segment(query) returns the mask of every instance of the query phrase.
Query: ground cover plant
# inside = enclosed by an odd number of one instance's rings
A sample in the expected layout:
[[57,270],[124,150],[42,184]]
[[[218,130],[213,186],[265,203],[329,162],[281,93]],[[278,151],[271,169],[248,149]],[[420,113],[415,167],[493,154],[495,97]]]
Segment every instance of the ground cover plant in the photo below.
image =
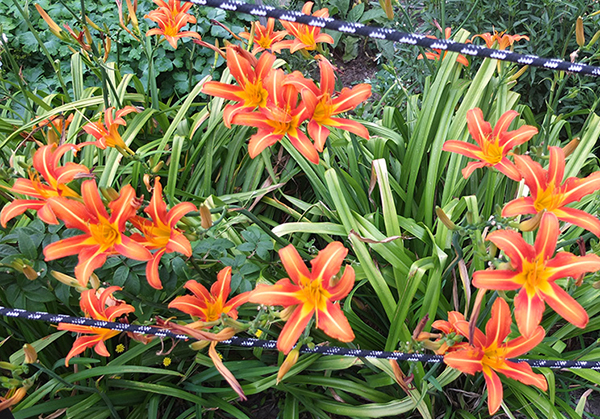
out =
[[[168,329],[192,338],[188,342],[65,323],[57,325],[0,317],[1,408],[11,408],[15,417],[123,418],[274,417],[576,418],[588,415],[600,378],[595,370],[534,368],[516,359],[599,360],[599,205],[600,173],[594,152],[600,132],[595,79],[557,72],[538,87],[535,71],[514,64],[402,47],[402,59],[394,45],[351,38],[296,23],[221,14],[174,0],[94,4],[61,2],[9,6],[26,27],[9,26],[1,45],[0,182],[0,305]],[[491,16],[457,2],[424,4],[418,26],[431,28],[430,35],[502,49],[528,48],[533,32],[501,32],[506,28],[539,26],[512,18],[492,27],[457,28],[463,10],[474,10],[478,25]],[[406,29],[415,10],[383,0],[378,3],[338,1],[287,5],[304,13]],[[586,62],[597,64],[598,17],[591,4],[562,13],[560,44]],[[432,364],[300,353],[303,344],[443,355],[444,363]],[[379,72],[367,81],[344,78],[354,57],[379,59]],[[277,340],[276,349],[246,348],[219,344],[234,336]],[[574,85],[587,92],[579,105],[571,101]],[[543,55],[558,57],[566,53],[552,50]]]

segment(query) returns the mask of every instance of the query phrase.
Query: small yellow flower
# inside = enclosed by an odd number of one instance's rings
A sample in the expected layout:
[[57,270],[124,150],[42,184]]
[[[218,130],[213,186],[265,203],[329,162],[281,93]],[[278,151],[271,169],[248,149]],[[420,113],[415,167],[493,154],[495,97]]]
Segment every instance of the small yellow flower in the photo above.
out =
[[125,346],[122,344],[118,344],[115,349],[116,352],[119,353],[123,353],[125,350]]
[[255,336],[258,338],[259,338],[263,335],[263,331],[262,330],[258,330],[255,332]]
[[163,360],[163,364],[166,368],[167,367],[172,363],[172,359],[169,357],[165,357]]

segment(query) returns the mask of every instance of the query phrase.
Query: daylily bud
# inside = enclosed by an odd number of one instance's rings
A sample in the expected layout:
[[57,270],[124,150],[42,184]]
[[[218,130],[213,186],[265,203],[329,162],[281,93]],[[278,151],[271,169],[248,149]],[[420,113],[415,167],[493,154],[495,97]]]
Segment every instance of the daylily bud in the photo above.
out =
[[581,141],[579,137],[577,137],[570,141],[563,149],[566,158],[567,157],[573,153],[578,146]]
[[134,6],[131,1],[132,0],[126,0],[126,2],[128,10],[129,19],[131,19],[132,25],[134,29],[138,32],[139,32],[139,25],[136,14],[137,6],[137,1],[136,1]]
[[533,217],[520,223],[518,229],[525,232],[528,231],[532,231],[538,228],[539,225],[543,215],[546,211],[540,211]]
[[86,15],[86,22],[96,30],[101,31],[103,30],[98,26]]
[[100,192],[105,199],[110,202],[114,201],[119,198],[119,194],[114,188],[110,187],[104,188],[105,187],[101,187],[99,188]]
[[36,362],[37,360],[37,353],[33,346],[27,343],[23,347],[23,348],[25,355],[25,359],[24,363],[27,364],[31,364]]
[[288,321],[294,311],[296,307],[295,305],[287,307],[285,309],[280,312],[280,318],[284,321]]
[[103,60],[105,63],[108,59],[111,47],[111,41],[110,37],[107,36],[104,41],[105,44],[104,49],[104,55]]
[[209,229],[213,224],[212,218],[209,207],[205,204],[201,204],[199,208],[200,215],[201,219],[201,225],[204,230]]
[[22,273],[30,280],[34,280],[38,278],[39,276],[38,272],[31,266],[25,263],[22,267]]
[[211,342],[207,341],[198,341],[191,344],[190,343],[190,348],[193,350],[198,351],[206,347]]
[[576,24],[576,28],[575,32],[576,36],[576,41],[579,47],[582,47],[585,43],[585,37],[583,24],[583,20],[581,16],[580,15],[577,19]]
[[290,351],[279,369],[277,376],[276,384],[279,384],[292,367],[296,364],[299,356],[299,350],[297,346],[296,348]]
[[600,37],[600,30],[596,32],[590,41],[588,45],[588,47],[590,47],[594,45],[598,40]]
[[393,20],[394,16],[393,8],[391,2],[391,0],[379,0],[379,2],[382,8],[385,12],[388,19]]
[[12,364],[8,362],[0,361],[0,369],[11,370],[11,371],[17,369],[15,368],[19,368],[17,366]]
[[52,276],[54,278],[60,282],[70,287],[72,287],[76,289],[80,293],[86,290],[87,289],[86,287],[82,287],[76,279],[60,272],[54,271],[49,272]]
[[514,81],[518,80],[519,77],[524,74],[524,73],[528,68],[530,66],[526,65],[521,68],[513,75],[509,78],[509,81]]
[[58,37],[62,37],[61,32],[63,31],[62,30],[52,19],[44,10],[39,4],[35,4],[35,6],[38,12],[48,25],[50,30],[54,35]]
[[456,225],[450,219],[440,206],[436,206],[435,210],[439,220],[450,230],[454,230],[456,229]]
[[162,161],[158,161],[160,162],[151,169],[152,173],[156,173],[161,170],[164,165],[164,162]]

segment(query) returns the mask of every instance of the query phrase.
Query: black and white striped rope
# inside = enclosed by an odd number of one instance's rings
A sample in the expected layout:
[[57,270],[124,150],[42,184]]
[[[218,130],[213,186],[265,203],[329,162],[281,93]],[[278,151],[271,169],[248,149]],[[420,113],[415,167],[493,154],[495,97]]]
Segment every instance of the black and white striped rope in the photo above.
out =
[[[11,309],[0,306],[0,315],[15,318],[40,321],[51,323],[66,323],[127,332],[184,340],[193,339],[183,334],[178,334],[166,329],[154,326],[148,326],[106,321],[42,312],[34,312],[21,309]],[[399,361],[430,363],[443,363],[443,356],[426,354],[393,352],[387,351],[357,349],[315,345],[314,347],[302,346],[300,353],[316,353],[324,355],[332,355],[367,358],[391,359]],[[528,363],[531,367],[545,367],[555,369],[571,368],[576,369],[587,369],[600,370],[600,361],[547,360],[543,359],[514,359],[513,361]],[[263,340],[252,338],[233,337],[227,340],[221,341],[220,344],[251,348],[276,349],[277,342],[273,340]]]
[[271,6],[250,4],[237,0],[182,0],[195,4],[240,13],[248,14],[258,17],[268,17],[332,30],[355,36],[364,36],[381,40],[388,40],[404,44],[419,46],[427,48],[456,52],[461,54],[495,59],[503,61],[508,61],[523,65],[528,65],[558,71],[565,71],[585,75],[600,76],[600,67],[564,61],[559,59],[544,58],[533,55],[526,55],[504,50],[491,49],[476,45],[456,42],[452,40],[436,39],[429,38],[422,34],[408,33],[398,31],[391,29],[372,26],[329,18],[311,16],[297,11],[290,11],[276,8]]

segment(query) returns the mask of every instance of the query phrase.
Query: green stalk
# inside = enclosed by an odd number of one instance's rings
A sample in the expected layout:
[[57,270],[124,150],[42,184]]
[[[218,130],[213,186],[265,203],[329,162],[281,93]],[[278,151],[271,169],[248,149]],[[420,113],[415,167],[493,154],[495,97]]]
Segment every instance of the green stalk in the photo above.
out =
[[154,51],[151,46],[150,39],[151,38],[147,37],[146,38],[144,46],[144,51],[148,60],[148,81],[151,98],[152,107],[157,110],[159,110],[158,90],[154,73],[154,65],[153,63]]

